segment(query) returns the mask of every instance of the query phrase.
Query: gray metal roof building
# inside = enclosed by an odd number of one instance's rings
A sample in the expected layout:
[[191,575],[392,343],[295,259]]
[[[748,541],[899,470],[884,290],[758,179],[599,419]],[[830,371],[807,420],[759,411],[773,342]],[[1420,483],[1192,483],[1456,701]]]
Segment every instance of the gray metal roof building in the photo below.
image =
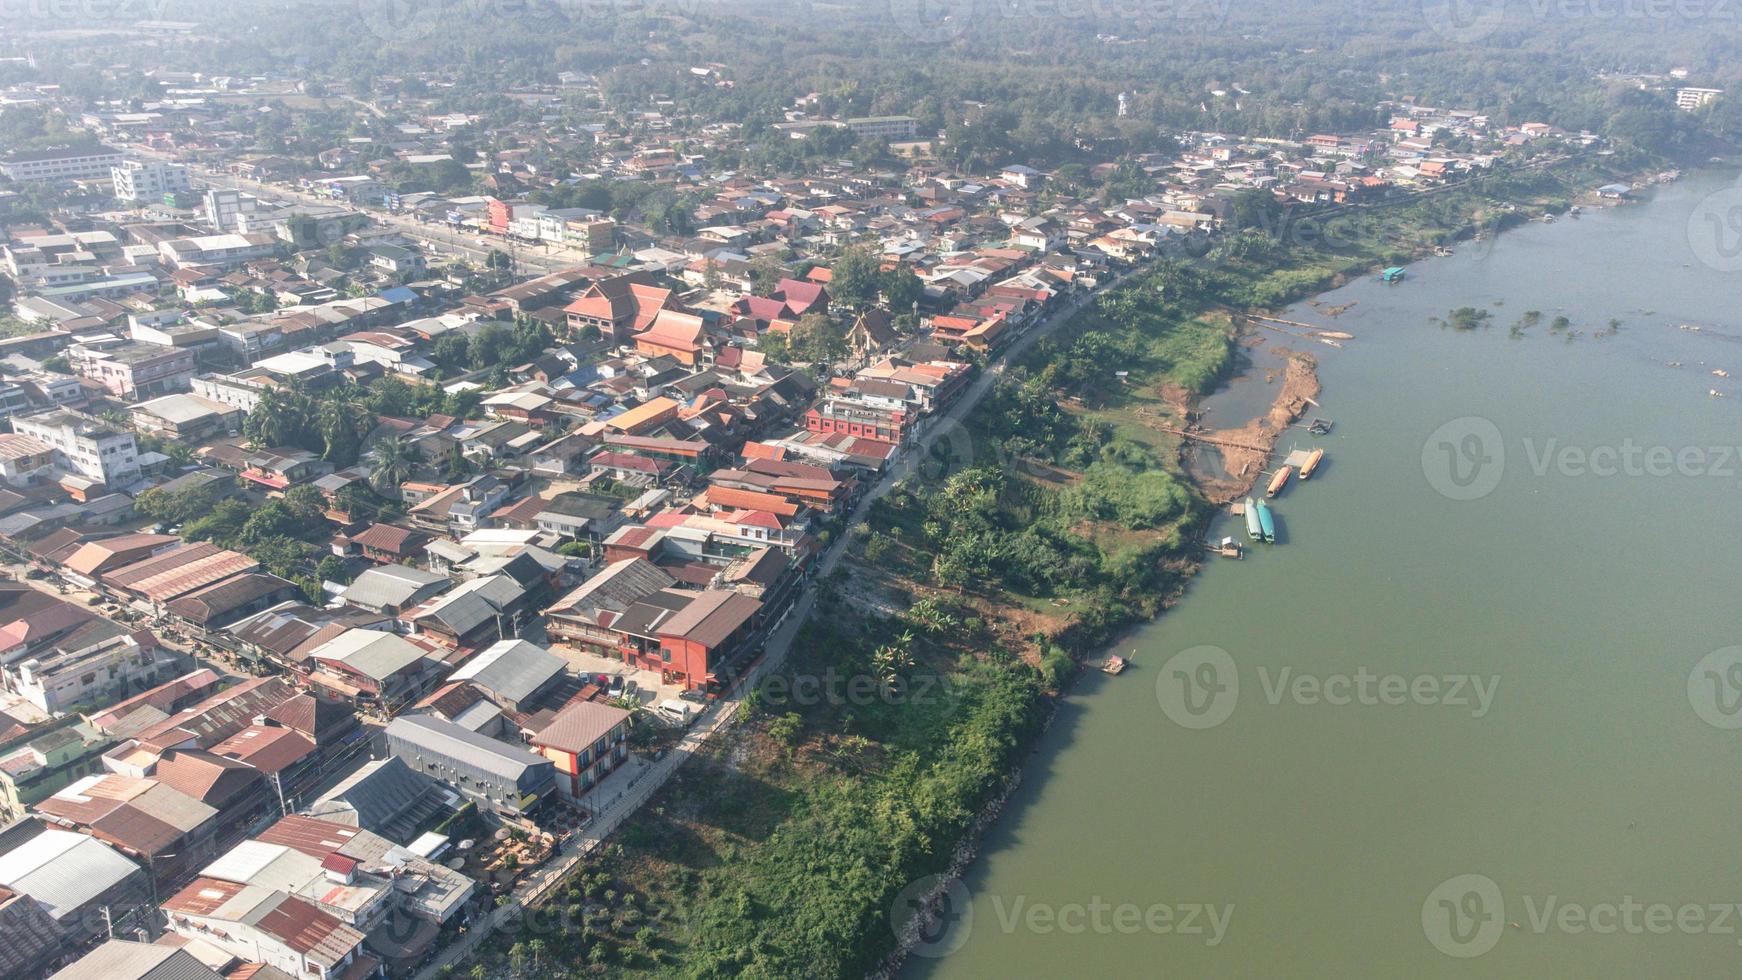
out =
[[392,757],[366,764],[323,796],[307,810],[311,816],[348,823],[402,843],[411,839],[427,820],[443,810],[442,798],[448,795],[433,779],[412,769],[401,758]]
[[385,730],[390,752],[413,769],[447,784],[480,803],[482,807],[506,813],[520,813],[554,788],[554,767],[551,762],[521,746],[480,735],[447,721],[422,714],[395,718]]
[[341,593],[340,598],[345,604],[379,612],[396,613],[434,596],[448,588],[451,581],[447,576],[406,566],[392,565],[372,568],[362,573]]
[[147,882],[139,866],[104,843],[86,835],[58,829],[45,829],[0,853],[0,885],[35,899],[53,919],[67,927],[93,925],[79,914],[102,903],[118,907],[144,900]]
[[52,975],[49,980],[222,980],[222,975],[212,970],[186,951],[172,946],[113,939],[106,942],[73,964]]
[[552,684],[564,673],[566,661],[525,640],[503,640],[492,645],[474,656],[448,677],[449,681],[470,681],[515,710]]

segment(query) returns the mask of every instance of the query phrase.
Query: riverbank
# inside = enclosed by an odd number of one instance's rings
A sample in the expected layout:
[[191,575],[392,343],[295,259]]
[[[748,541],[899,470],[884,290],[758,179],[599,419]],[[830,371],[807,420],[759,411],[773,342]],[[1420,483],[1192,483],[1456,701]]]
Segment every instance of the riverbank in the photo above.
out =
[[[1688,705],[1687,678],[1701,656],[1724,645],[1721,573],[1675,556],[1686,549],[1664,526],[1720,520],[1733,507],[1734,481],[1696,476],[1603,478],[1529,466],[1532,441],[1587,447],[1648,440],[1702,447],[1734,431],[1735,403],[1706,399],[1707,373],[1665,364],[1734,360],[1734,341],[1678,329],[1677,323],[1735,324],[1728,284],[1690,252],[1686,223],[1723,183],[1693,179],[1641,206],[1517,229],[1492,255],[1469,253],[1423,265],[1405,286],[1357,281],[1322,304],[1359,304],[1336,324],[1361,339],[1321,358],[1326,410],[1335,415],[1333,482],[1287,499],[1290,547],[1265,550],[1252,561],[1206,563],[1183,604],[1119,642],[1135,668],[1117,679],[1087,674],[1026,766],[1029,775],[960,884],[975,901],[971,933],[943,960],[914,957],[907,976],[938,979],[1005,974],[1059,975],[1086,961],[1111,974],[1163,971],[1194,976],[1367,975],[1379,968],[1427,977],[1468,975],[1469,962],[1445,957],[1424,936],[1417,912],[1438,883],[1464,872],[1492,876],[1512,909],[1522,896],[1701,895],[1724,892],[1725,877],[1690,845],[1721,824],[1732,788],[1722,762],[1729,743]],[[1720,936],[1605,942],[1584,935],[1510,933],[1480,963],[1490,975],[1541,976],[1711,972],[1734,947]],[[1101,896],[1115,903],[1223,902],[1239,906],[1228,941],[1212,949],[1185,936],[1047,933],[999,925],[1014,896],[1051,909]],[[1480,716],[1448,704],[1339,705],[1259,682],[1290,673],[1322,681],[1365,670],[1383,675],[1500,677],[1493,709]],[[1492,419],[1506,438],[1506,479],[1479,503],[1446,499],[1420,469],[1421,445],[1439,424],[1474,413]],[[1187,729],[1156,705],[1157,683],[1169,658],[1207,643],[1228,651],[1239,669],[1238,708],[1214,730]],[[1515,341],[1504,330],[1438,330],[1430,318],[1465,303],[1598,325],[1616,314],[1628,319],[1619,335],[1601,343],[1571,343],[1538,329]],[[1521,547],[1553,530],[1566,547]],[[1279,315],[1320,323],[1305,302]],[[1656,760],[1682,751],[1673,773]]]
[[[1195,407],[1231,375],[1243,327],[1224,310],[1313,293],[1391,256],[1388,250],[1347,248],[1332,254],[1286,242],[1268,255],[1220,256],[1203,266],[1168,261],[1101,299],[1076,329],[1043,344],[995,389],[967,420],[973,444],[881,500],[852,534],[851,589],[829,583],[778,684],[757,698],[740,730],[687,765],[578,880],[566,903],[591,920],[604,893],[627,907],[590,924],[560,950],[564,958],[627,974],[860,976],[883,965],[910,913],[908,885],[961,866],[1071,685],[1127,682],[1079,674],[1076,664],[1182,596],[1202,560],[1197,544],[1218,510],[1212,494],[1194,487],[1180,459],[1181,431],[1194,424]],[[1290,357],[1268,411],[1294,416],[1319,385],[1309,361]],[[1277,435],[1286,428],[1267,413],[1253,438]]]

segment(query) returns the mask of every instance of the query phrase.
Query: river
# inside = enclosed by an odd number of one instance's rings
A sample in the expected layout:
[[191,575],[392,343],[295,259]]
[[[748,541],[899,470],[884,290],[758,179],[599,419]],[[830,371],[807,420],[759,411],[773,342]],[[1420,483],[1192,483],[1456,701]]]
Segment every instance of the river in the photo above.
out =
[[[1731,177],[1703,174],[1644,193],[1647,202],[1521,228],[1412,267],[1404,284],[1359,280],[1320,299],[1355,306],[1332,322],[1304,303],[1285,315],[1356,334],[1343,350],[1317,349],[1332,435],[1282,440],[1328,450],[1324,470],[1275,500],[1282,540],[1239,561],[1212,560],[1178,606],[1119,645],[1134,667],[1116,678],[1093,673],[1073,690],[955,896],[950,925],[907,962],[906,976],[1581,977],[1732,974],[1742,954],[1742,862],[1728,844],[1742,790],[1742,692],[1736,588],[1742,573],[1737,537],[1742,435],[1742,270],[1700,235],[1737,237]],[[1463,305],[1490,310],[1492,326],[1464,332],[1430,322]],[[1544,315],[1520,340],[1508,331],[1529,309]]]

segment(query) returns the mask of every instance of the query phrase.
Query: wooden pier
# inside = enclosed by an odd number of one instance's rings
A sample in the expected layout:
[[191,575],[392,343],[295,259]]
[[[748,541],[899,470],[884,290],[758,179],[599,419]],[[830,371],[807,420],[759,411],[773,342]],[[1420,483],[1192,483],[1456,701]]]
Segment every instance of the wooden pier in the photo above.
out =
[[1264,454],[1267,457],[1275,452],[1274,447],[1266,447],[1242,443],[1210,436],[1176,427],[1162,425],[1157,427],[1162,431],[1170,433],[1191,441],[1219,447],[1237,449]]

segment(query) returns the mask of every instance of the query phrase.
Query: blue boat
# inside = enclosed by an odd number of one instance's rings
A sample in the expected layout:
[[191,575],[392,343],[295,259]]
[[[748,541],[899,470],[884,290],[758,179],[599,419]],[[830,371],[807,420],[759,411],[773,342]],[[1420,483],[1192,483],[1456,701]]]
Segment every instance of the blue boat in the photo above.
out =
[[1264,538],[1261,518],[1258,511],[1258,506],[1252,497],[1247,497],[1244,504],[1244,514],[1249,538],[1254,541],[1260,541]]
[[1275,529],[1273,513],[1267,504],[1260,499],[1256,504],[1258,519],[1264,542],[1275,543]]

